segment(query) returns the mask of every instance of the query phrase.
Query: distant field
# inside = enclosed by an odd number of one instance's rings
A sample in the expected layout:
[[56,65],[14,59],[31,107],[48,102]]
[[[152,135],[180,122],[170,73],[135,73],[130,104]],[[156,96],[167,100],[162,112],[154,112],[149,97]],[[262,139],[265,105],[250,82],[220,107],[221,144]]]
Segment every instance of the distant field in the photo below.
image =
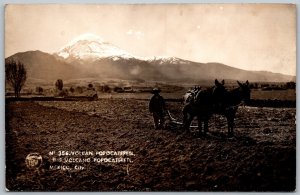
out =
[[[296,91],[294,90],[284,90],[268,91],[256,90],[252,90],[251,95],[251,99],[264,100],[290,100],[295,101],[296,99]],[[149,99],[153,95],[150,93],[98,93],[99,98],[119,98],[138,99]],[[178,91],[174,93],[166,93],[162,92],[161,95],[166,99],[180,99],[184,95],[185,91]]]
[[[252,90],[251,95],[251,99],[258,100],[285,100],[296,101],[296,91],[294,90],[284,90],[268,91],[256,90]],[[110,93],[97,92],[99,98],[107,98],[138,99],[144,99],[146,100],[151,98],[152,94],[149,92],[129,93],[118,93],[114,92]],[[164,92],[160,94],[166,99],[174,99],[178,100],[182,98],[182,97],[186,91],[185,90],[181,90],[173,93],[169,92],[168,93]],[[23,94],[22,97],[34,97],[38,96],[40,97],[43,95],[33,95]],[[6,97],[10,96],[14,96],[11,94]],[[45,97],[49,95],[45,95],[44,97]],[[76,94],[79,95],[81,94]]]
[[256,90],[252,90],[251,95],[251,99],[275,100],[275,99],[280,100],[291,100],[295,101],[296,99],[296,91],[294,90],[288,89],[290,90],[280,90],[268,91]]
[[[65,81],[63,89],[68,96],[87,96],[88,86],[90,84],[92,84],[93,88],[97,93],[99,98],[116,98],[139,99],[149,99],[152,95],[150,92],[152,88],[156,87],[161,89],[162,96],[166,99],[181,99],[182,97],[187,91],[195,86],[200,86],[203,88],[210,87],[214,85],[214,81],[197,83],[197,84],[172,83],[148,81],[146,82],[135,81],[115,80],[104,80],[100,81],[92,79],[85,79],[79,80]],[[263,84],[264,83],[260,83],[260,87],[256,89],[252,89],[251,95],[251,99],[258,100],[278,100],[285,101],[287,100],[292,101],[296,100],[296,89],[279,90],[262,90]],[[53,84],[49,83],[39,86],[43,89],[41,93],[37,92],[38,85],[30,83],[24,88],[23,92],[22,97],[29,97],[44,96],[48,97],[55,96],[55,88]],[[231,89],[237,87],[237,83],[227,81],[225,85],[227,89]],[[280,87],[284,89],[285,83],[280,83],[274,84],[269,83],[268,86],[275,86]],[[13,91],[6,89],[7,96],[13,96]],[[125,92],[124,88],[129,88],[129,91]],[[107,91],[102,89],[107,86]],[[122,94],[119,90],[123,90]]]

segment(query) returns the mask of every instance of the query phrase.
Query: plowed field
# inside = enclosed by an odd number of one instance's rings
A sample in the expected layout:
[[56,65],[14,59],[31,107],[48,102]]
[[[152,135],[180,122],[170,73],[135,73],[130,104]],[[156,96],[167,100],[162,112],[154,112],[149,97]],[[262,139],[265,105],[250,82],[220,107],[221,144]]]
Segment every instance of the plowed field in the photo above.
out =
[[[295,108],[272,108],[240,107],[235,120],[235,136],[227,139],[227,125],[226,120],[223,116],[215,115],[209,121],[209,134],[205,137],[197,137],[196,129],[192,129],[192,134],[180,134],[176,129],[167,127],[163,130],[154,130],[151,116],[148,110],[148,101],[142,100],[109,98],[92,101],[7,102],[6,107],[6,188],[12,191],[294,191],[296,180],[296,139]],[[126,162],[95,162],[96,151],[129,151],[133,154],[126,156]],[[29,168],[25,162],[26,156],[31,153],[39,153],[43,159],[41,166],[37,168]],[[167,102],[170,111],[175,118],[181,119],[182,104],[175,102]],[[90,158],[91,162],[62,162],[53,160],[53,157],[60,158],[85,159]],[[79,155],[78,151],[92,152],[94,155]],[[78,152],[73,155],[62,155],[63,151]],[[62,170],[61,165],[67,166],[68,170]],[[50,155],[51,150],[56,154]]]

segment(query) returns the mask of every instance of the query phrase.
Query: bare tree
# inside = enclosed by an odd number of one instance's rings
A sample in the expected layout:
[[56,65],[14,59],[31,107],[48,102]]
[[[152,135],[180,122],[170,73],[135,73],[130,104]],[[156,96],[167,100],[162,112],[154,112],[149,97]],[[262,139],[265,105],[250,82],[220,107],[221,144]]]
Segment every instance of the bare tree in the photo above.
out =
[[5,62],[5,68],[6,80],[9,85],[14,89],[15,97],[19,97],[20,95],[21,90],[24,85],[27,78],[27,72],[23,63],[14,61],[15,60],[10,59],[6,59]]
[[58,79],[55,84],[55,85],[58,90],[62,90],[63,88],[63,83],[62,79]]

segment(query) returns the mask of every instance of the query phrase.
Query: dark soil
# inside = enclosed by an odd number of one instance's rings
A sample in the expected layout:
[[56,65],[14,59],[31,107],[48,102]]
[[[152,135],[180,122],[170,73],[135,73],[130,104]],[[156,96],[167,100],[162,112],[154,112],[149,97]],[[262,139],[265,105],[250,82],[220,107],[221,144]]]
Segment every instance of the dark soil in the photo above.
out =
[[[209,127],[211,132],[205,137],[198,138],[195,130],[190,134],[181,134],[169,128],[162,130],[154,130],[151,116],[148,111],[148,101],[125,99],[104,99],[99,101],[65,102],[7,102],[6,107],[6,188],[12,191],[294,191],[296,184],[296,141],[295,108],[267,108],[241,107],[237,114],[235,132],[235,137],[227,139],[227,127],[225,117],[216,115],[211,118]],[[132,162],[118,163],[81,163],[85,170],[54,170],[49,167],[59,164],[51,160],[50,151],[132,151],[135,155],[130,157]],[[27,155],[34,152],[41,154],[43,158],[43,165],[37,169],[29,169],[26,165],[25,160]],[[171,101],[168,105],[173,116],[180,119],[182,104]]]

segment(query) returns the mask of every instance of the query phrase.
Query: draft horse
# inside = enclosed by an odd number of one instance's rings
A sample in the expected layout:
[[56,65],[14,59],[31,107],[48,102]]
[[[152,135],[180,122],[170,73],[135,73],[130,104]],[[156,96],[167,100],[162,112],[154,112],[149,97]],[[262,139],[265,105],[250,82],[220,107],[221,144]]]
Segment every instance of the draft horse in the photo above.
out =
[[[193,121],[194,117],[197,117],[198,123],[199,135],[203,134],[202,133],[206,134],[208,130],[208,121],[211,116],[212,116],[214,108],[221,100],[220,100],[226,92],[226,90],[224,86],[224,80],[220,83],[216,78],[215,82],[215,86],[205,89],[198,88],[198,90],[193,92],[193,93],[188,92],[185,96],[185,101],[184,99],[185,104],[183,110],[183,127],[186,133],[189,133],[189,129],[192,121]],[[203,133],[202,130],[202,121],[204,125],[204,131]]]
[[225,116],[227,120],[228,126],[228,136],[230,137],[234,136],[233,127],[234,129],[234,120],[237,110],[240,105],[247,105],[250,101],[250,97],[251,91],[248,80],[244,83],[240,83],[238,80],[237,82],[239,86],[236,88],[229,91],[225,94],[225,97],[221,103],[220,102],[221,107],[216,112],[216,114],[220,114]]
[[[215,80],[215,86],[211,88],[204,90],[199,90],[195,98],[190,101],[184,106],[183,111],[183,127],[186,132],[189,132],[189,128],[192,121],[195,116],[197,116],[198,122],[199,134],[201,135],[203,133],[205,136],[208,131],[208,122],[210,118],[213,114],[218,114],[223,115],[226,117],[228,125],[228,136],[231,137],[234,135],[233,130],[234,124],[234,120],[238,107],[243,104],[247,104],[250,100],[250,94],[251,92],[248,80],[244,83],[237,82],[239,86],[236,88],[229,91],[225,89],[224,84],[224,79],[221,84],[218,80]],[[202,132],[202,122],[204,123],[204,132]]]

